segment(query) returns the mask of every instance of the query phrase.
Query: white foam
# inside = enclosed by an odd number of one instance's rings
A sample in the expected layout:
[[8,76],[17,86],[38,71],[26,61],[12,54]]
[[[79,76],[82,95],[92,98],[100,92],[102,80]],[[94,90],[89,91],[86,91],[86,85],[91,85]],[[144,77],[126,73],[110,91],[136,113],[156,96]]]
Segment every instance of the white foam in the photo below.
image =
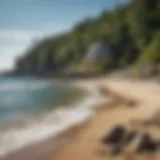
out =
[[60,107],[45,115],[39,119],[33,120],[28,121],[26,125],[20,128],[13,128],[0,133],[0,155],[3,156],[10,152],[18,149],[28,144],[39,141],[54,135],[64,130],[73,125],[86,121],[93,112],[93,107],[105,100],[104,99],[95,89],[96,88],[92,88],[91,95],[84,100],[83,102],[75,104],[72,106],[66,108],[62,107]]

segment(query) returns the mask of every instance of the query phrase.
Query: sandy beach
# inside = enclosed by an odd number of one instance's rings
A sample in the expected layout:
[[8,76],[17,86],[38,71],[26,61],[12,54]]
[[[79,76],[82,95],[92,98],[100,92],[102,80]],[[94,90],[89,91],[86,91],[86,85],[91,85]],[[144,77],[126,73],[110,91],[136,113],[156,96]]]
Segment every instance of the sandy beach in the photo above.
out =
[[[89,160],[112,160],[110,159],[121,160],[129,159],[138,160],[149,159],[151,160],[156,159],[160,159],[160,157],[158,153],[153,154],[149,155],[133,155],[135,154],[129,155],[123,153],[116,157],[112,157],[105,155],[105,151],[106,147],[102,145],[101,140],[104,135],[109,128],[117,124],[121,124],[129,128],[139,130],[147,131],[152,133],[155,137],[159,135],[159,129],[152,127],[142,127],[140,122],[145,119],[149,117],[158,109],[160,102],[159,98],[160,92],[160,88],[158,83],[150,81],[127,80],[121,79],[115,79],[109,78],[107,79],[103,79],[91,82],[98,86],[102,86],[108,88],[114,98],[112,102],[102,105],[90,119],[85,128],[82,128],[80,133],[76,137],[73,143],[62,148],[52,155],[49,160]],[[137,102],[136,106],[135,108],[131,108],[127,106],[126,100],[133,100]]]
[[[159,84],[153,81],[127,80],[126,79],[110,78],[102,78],[92,79],[80,81],[75,81],[79,85],[89,87],[94,87],[98,88],[103,95],[106,96],[106,99],[110,98],[112,100],[104,102],[95,108],[94,114],[90,117],[88,121],[84,123],[76,125],[56,136],[51,137],[46,140],[23,148],[3,158],[0,157],[0,160],[41,160],[107,160],[132,160],[130,159],[137,160],[153,160],[151,159],[159,160],[160,156],[158,153],[150,155],[130,155],[122,153],[120,155],[112,157],[106,155],[106,147],[101,143],[101,139],[110,128],[115,125],[120,124],[124,125],[128,129],[140,130],[149,132],[153,134],[156,138],[160,138],[159,136],[160,130],[154,127],[143,127],[140,122],[148,118],[159,108],[160,104],[159,96],[160,94],[160,89]],[[128,101],[135,101],[135,107],[129,107]]]

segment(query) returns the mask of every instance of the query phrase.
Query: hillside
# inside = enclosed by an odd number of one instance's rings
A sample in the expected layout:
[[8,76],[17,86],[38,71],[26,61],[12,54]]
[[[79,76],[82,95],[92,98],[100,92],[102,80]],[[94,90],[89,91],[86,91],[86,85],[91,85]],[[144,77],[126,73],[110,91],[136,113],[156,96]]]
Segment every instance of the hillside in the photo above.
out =
[[54,72],[62,72],[69,68],[78,68],[83,66],[86,71],[93,65],[91,64],[84,64],[84,60],[86,53],[88,49],[93,43],[101,41],[105,42],[111,48],[114,60],[110,61],[109,62],[107,58],[106,61],[103,65],[97,62],[97,64],[94,64],[94,68],[98,68],[98,71],[106,72],[114,68],[122,68],[135,65],[144,62],[154,64],[160,62],[160,52],[159,47],[157,47],[160,43],[157,33],[160,29],[160,0],[134,0],[128,4],[124,6],[117,6],[114,10],[110,11],[104,11],[94,19],[89,18],[80,23],[75,25],[71,30],[66,33],[57,36],[47,37],[45,38],[28,49],[22,57],[18,57],[16,61],[16,73],[27,73],[38,74]]

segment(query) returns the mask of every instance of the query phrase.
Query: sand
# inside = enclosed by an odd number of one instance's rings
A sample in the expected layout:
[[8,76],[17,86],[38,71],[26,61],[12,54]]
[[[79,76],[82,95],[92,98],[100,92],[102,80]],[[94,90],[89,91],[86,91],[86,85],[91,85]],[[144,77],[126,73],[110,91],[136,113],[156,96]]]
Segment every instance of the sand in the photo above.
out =
[[[160,93],[160,89],[159,85],[155,82],[147,81],[135,81],[137,80],[132,81],[130,80],[106,78],[107,79],[99,79],[93,81],[94,85],[101,86],[108,88],[112,92],[112,96],[115,99],[109,104],[103,104],[95,113],[89,120],[85,128],[81,128],[81,132],[76,135],[74,142],[60,149],[52,155],[49,159],[50,160],[107,160],[150,160],[159,160],[160,158],[159,153],[148,155],[140,155],[123,153],[118,156],[113,157],[106,155],[106,147],[101,144],[101,139],[109,128],[117,124],[121,124],[125,125],[128,129],[134,129],[146,131],[150,131],[154,134],[158,136],[160,132],[160,130],[152,128],[153,127],[147,128],[142,126],[140,122],[142,122],[154,113],[158,109],[160,105],[160,101],[159,97]],[[129,100],[133,100],[137,102],[136,107],[129,107],[126,102]]]
[[[142,122],[153,114],[159,108],[160,104],[160,88],[158,83],[151,81],[144,81],[120,79],[114,78],[107,78],[102,78],[79,81],[76,81],[77,84],[88,87],[93,87],[101,88],[101,92],[105,95],[108,100],[109,96],[112,100],[112,101],[99,105],[92,116],[86,123],[81,124],[74,126],[66,131],[61,133],[56,137],[51,137],[41,142],[28,146],[8,155],[7,157],[3,158],[0,157],[0,160],[65,160],[128,160],[160,160],[159,152],[153,155],[132,155],[124,153],[114,157],[112,157],[106,154],[106,146],[102,145],[101,140],[104,135],[109,128],[117,124],[123,124],[129,129],[145,130],[152,133],[155,136],[160,136],[160,130],[152,126],[148,128],[142,126],[140,122]],[[135,107],[129,107],[128,102],[133,99],[136,103]]]

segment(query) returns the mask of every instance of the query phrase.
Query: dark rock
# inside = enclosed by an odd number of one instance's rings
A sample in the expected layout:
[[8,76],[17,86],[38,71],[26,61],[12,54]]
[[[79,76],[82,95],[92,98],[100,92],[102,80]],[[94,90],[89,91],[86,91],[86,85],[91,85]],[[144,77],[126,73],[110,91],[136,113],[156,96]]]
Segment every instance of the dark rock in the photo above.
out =
[[156,151],[157,147],[157,145],[148,133],[141,133],[139,134],[133,138],[133,139],[127,148],[127,151],[132,152],[151,152]]
[[127,107],[132,107],[130,108],[136,107],[137,103],[136,101],[132,100],[128,100],[126,103]]
[[158,75],[159,72],[157,66],[156,65],[146,64],[142,64],[140,68],[139,73],[143,78],[150,77],[152,77]]
[[123,140],[126,133],[126,131],[125,127],[121,125],[117,125],[117,126],[112,127],[107,133],[102,140],[103,143],[106,144],[117,144],[121,142]]
[[132,142],[135,137],[136,137],[138,133],[136,131],[132,131],[128,133],[127,133],[124,139],[124,145],[127,145]]
[[121,149],[120,145],[112,145],[108,146],[107,150],[107,154],[110,155],[112,155],[113,156],[118,154],[121,153],[122,150]]

